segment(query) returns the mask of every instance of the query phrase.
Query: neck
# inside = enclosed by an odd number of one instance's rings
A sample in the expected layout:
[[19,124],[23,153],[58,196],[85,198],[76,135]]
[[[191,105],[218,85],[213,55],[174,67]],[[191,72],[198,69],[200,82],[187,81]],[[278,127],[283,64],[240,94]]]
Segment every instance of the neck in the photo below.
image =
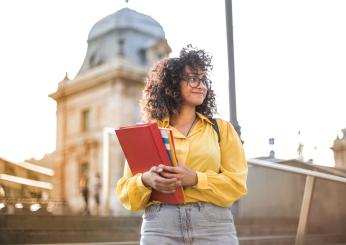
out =
[[191,107],[183,106],[181,109],[180,113],[171,117],[170,121],[172,126],[179,125],[183,125],[190,124],[195,120],[196,116],[196,112],[195,107]]

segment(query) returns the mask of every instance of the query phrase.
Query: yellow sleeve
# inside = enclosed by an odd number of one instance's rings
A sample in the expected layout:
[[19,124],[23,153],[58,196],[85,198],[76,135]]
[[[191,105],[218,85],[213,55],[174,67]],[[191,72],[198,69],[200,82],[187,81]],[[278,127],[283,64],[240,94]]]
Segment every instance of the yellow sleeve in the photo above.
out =
[[220,133],[220,139],[221,165],[219,173],[209,170],[205,172],[197,172],[198,183],[193,187],[199,189],[204,197],[211,202],[217,205],[225,207],[230,205],[235,201],[247,194],[247,190],[246,181],[248,173],[247,163],[242,144],[236,132],[231,124],[223,120],[218,120],[218,124]]
[[116,190],[116,195],[120,200],[120,201],[126,209],[133,211],[138,211],[144,209],[150,197],[151,193],[151,189],[146,187],[143,183],[141,178],[142,174],[140,173],[133,176],[126,161],[124,168],[124,172],[123,177],[118,180]]

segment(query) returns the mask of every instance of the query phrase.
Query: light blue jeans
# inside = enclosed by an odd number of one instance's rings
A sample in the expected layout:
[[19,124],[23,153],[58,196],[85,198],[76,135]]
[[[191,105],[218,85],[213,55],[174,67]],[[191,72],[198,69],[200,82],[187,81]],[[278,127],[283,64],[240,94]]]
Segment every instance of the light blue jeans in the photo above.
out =
[[219,207],[209,203],[200,202],[184,205],[172,205],[158,204],[152,205],[146,208],[143,215],[143,221],[141,229],[141,238],[140,245],[204,245],[208,244],[217,245],[239,245],[238,241],[232,215],[230,208]]

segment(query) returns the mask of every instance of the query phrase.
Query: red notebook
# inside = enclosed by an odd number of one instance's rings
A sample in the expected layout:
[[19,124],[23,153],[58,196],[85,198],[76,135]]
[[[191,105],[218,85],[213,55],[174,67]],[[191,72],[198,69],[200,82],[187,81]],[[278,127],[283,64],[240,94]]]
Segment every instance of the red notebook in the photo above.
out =
[[[147,123],[145,124],[139,124],[127,127],[121,127],[115,131],[130,168],[133,175],[147,171],[153,166],[163,164],[172,166],[172,164],[163,141],[160,131],[156,123]],[[154,190],[152,192],[150,200],[157,201],[168,204],[180,204],[184,202],[183,191],[181,187],[178,187],[175,193],[167,194]]]

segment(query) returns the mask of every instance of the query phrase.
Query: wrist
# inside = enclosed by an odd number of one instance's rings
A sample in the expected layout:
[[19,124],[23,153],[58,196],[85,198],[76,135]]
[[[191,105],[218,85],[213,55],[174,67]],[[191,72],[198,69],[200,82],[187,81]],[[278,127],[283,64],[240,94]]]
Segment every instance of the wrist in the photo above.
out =
[[194,171],[193,171],[190,178],[189,177],[189,181],[186,185],[186,186],[190,186],[191,187],[196,185],[198,181],[197,173]]
[[142,183],[143,183],[145,187],[150,188],[151,187],[148,182],[147,178],[147,174],[149,173],[146,172],[142,174],[141,177]]
[[192,186],[193,186],[197,185],[198,181],[198,176],[196,172],[194,170],[193,175],[194,176]]

